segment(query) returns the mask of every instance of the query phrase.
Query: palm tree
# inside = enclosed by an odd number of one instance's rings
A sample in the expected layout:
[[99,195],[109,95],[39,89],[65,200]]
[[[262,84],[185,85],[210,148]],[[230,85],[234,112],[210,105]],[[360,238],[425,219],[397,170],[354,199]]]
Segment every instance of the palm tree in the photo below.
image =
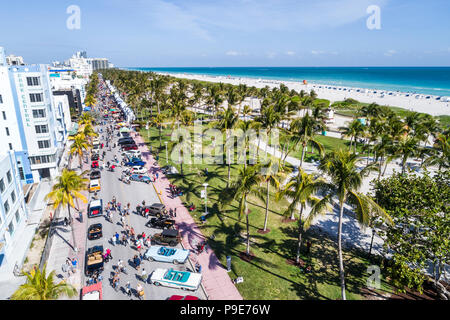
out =
[[402,137],[395,143],[394,148],[394,152],[395,156],[401,157],[401,162],[402,174],[405,174],[406,169],[406,165],[407,159],[418,154],[419,154],[419,140],[413,137],[405,136],[403,137]]
[[91,113],[89,112],[83,112],[79,119],[78,123],[80,126],[87,125],[92,125],[94,119]]
[[296,263],[299,263],[302,240],[302,236],[307,229],[304,225],[303,214],[306,207],[308,205],[315,209],[318,213],[322,213],[329,208],[328,202],[326,197],[322,199],[317,198],[316,195],[320,189],[325,186],[325,179],[308,174],[300,167],[298,174],[292,179],[277,193],[276,198],[279,202],[282,198],[286,198],[291,201],[291,202],[285,213],[286,215],[290,215],[290,220],[295,220],[295,213],[300,205],[299,216],[299,233],[297,250]]
[[[344,268],[342,253],[342,224],[345,202],[353,205],[358,222],[364,226],[369,225],[371,216],[379,216],[392,224],[392,220],[386,212],[368,196],[358,192],[359,188],[361,187],[363,178],[371,171],[376,169],[373,164],[366,167],[359,171],[357,165],[359,159],[356,155],[344,150],[340,149],[327,154],[320,162],[319,169],[331,178],[331,183],[325,183],[323,189],[327,192],[324,198],[331,205],[335,204],[332,198],[335,196],[338,198],[339,211],[338,234],[338,248],[339,270],[342,300],[346,300]],[[324,213],[323,206],[314,206],[305,222],[305,227],[309,227],[316,216]]]
[[56,272],[53,270],[47,275],[46,265],[44,265],[43,270],[36,268],[29,273],[25,273],[26,278],[26,282],[19,287],[11,296],[9,300],[57,300],[60,296],[65,295],[71,298],[77,294],[77,290],[71,285],[63,281],[55,284],[56,276]]
[[93,124],[84,124],[83,126],[79,127],[79,128],[78,132],[82,134],[83,136],[88,138],[89,142],[92,144],[92,138],[98,136],[98,133],[96,133],[92,125]]
[[423,165],[426,166],[438,165],[438,171],[441,171],[443,168],[447,170],[450,168],[450,130],[447,131],[438,135],[433,146],[433,150],[434,150],[433,154],[424,161]]
[[84,134],[80,133],[72,137],[69,137],[69,140],[73,140],[73,142],[71,146],[70,145],[70,150],[69,152],[71,156],[75,154],[79,156],[80,170],[82,167],[82,160],[84,152],[88,150],[89,146],[89,145],[86,141]]
[[318,149],[320,155],[322,155],[324,151],[323,145],[314,138],[316,131],[319,126],[318,122],[315,120],[307,113],[304,117],[294,120],[291,125],[292,138],[296,144],[301,143],[302,145],[302,153],[301,158],[300,167],[302,167],[304,159],[305,154],[305,150],[308,145],[312,145]]
[[356,153],[357,139],[362,136],[365,130],[365,127],[359,120],[355,119],[346,127],[340,127],[339,129],[341,132],[343,138],[350,138],[350,143],[349,150],[351,150],[353,142],[354,140],[354,153]]
[[89,94],[89,95],[86,96],[85,101],[85,105],[88,107],[95,105],[97,102],[97,101],[94,96]]
[[[55,211],[61,206],[67,206],[69,218],[73,221],[70,211],[70,207],[75,208],[74,200],[79,199],[85,203],[89,202],[87,199],[81,192],[88,189],[88,184],[87,186],[88,179],[83,178],[84,173],[79,175],[74,171],[66,169],[63,169],[62,173],[57,179],[57,183],[53,185],[51,192],[47,194],[45,198],[50,199],[53,203],[53,207]],[[77,251],[75,240],[74,230],[72,226],[72,233],[74,245],[74,250]]]
[[256,165],[254,166],[240,167],[237,174],[236,179],[229,188],[224,189],[221,193],[220,197],[222,205],[228,205],[234,200],[238,201],[239,205],[238,210],[238,217],[239,222],[245,213],[246,219],[247,241],[246,251],[246,255],[250,256],[250,240],[249,223],[248,196],[251,195],[259,196],[260,194],[257,189],[262,180],[259,171],[260,167]]
[[157,114],[152,119],[152,124],[156,126],[158,128],[159,134],[159,140],[160,144],[159,149],[163,148],[162,147],[162,127],[163,129],[165,119],[161,113],[159,113]]

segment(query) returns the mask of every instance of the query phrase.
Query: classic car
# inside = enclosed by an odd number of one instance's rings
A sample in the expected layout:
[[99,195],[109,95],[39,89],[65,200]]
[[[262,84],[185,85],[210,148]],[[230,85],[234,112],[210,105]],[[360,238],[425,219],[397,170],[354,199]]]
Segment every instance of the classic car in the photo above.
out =
[[151,218],[145,225],[150,228],[165,229],[169,229],[173,228],[175,224],[175,220],[169,219],[165,217],[160,217],[158,218]]
[[86,251],[85,269],[85,273],[87,277],[91,276],[96,271],[102,272],[104,268],[103,250],[103,246],[99,245],[101,246],[95,246],[91,248]]
[[141,151],[137,150],[131,150],[129,151],[123,152],[122,154],[123,156],[136,157],[140,158],[142,156]]
[[102,199],[97,199],[99,200],[94,200],[89,203],[88,208],[88,217],[90,218],[94,218],[99,217],[103,215],[103,208]]
[[138,166],[141,167],[145,166],[146,162],[142,161],[137,161],[133,162],[129,162],[125,164],[125,166],[134,167]]
[[88,227],[88,239],[91,240],[95,240],[101,238],[103,234],[102,233],[102,224],[94,224]]
[[131,168],[131,172],[134,174],[146,174],[148,173],[148,169],[146,167],[142,167],[136,166]]
[[96,179],[98,180],[92,180],[90,181],[89,192],[96,192],[101,190],[100,184],[100,180]]
[[202,276],[201,274],[188,272],[178,271],[171,269],[164,269],[158,268],[154,270],[150,278],[150,282],[156,286],[164,286],[183,289],[185,290],[196,291],[201,284]]
[[197,297],[195,296],[185,295],[187,296],[173,295],[166,300],[201,300]]
[[131,181],[144,182],[148,184],[151,182],[151,179],[147,176],[136,174],[132,174],[130,177],[130,179]]
[[153,216],[160,217],[167,214],[167,211],[165,205],[160,203],[154,203],[156,204],[151,204],[153,205],[143,207],[139,206],[137,208],[138,213],[139,213],[148,209],[150,215]]
[[92,154],[91,159],[91,161],[98,161],[100,157],[99,154],[95,153],[96,154]]
[[101,178],[101,172],[97,170],[95,170],[91,172],[90,177],[91,180],[96,180]]
[[150,261],[154,261],[165,262],[176,264],[184,264],[187,260],[189,256],[189,250],[180,249],[163,247],[164,246],[152,246],[144,253],[144,258]]
[[129,144],[122,146],[122,148],[124,151],[137,150],[138,150],[138,146],[135,144]]
[[166,229],[168,230],[163,230],[163,232],[162,233],[156,234],[153,236],[151,242],[153,246],[155,244],[160,245],[164,245],[162,246],[168,245],[172,247],[174,247],[179,243],[181,242],[181,237],[179,234],[178,230]]
[[91,168],[95,169],[93,168],[99,168],[99,162],[97,161],[92,161]]
[[118,145],[122,146],[128,144],[135,144],[135,141],[130,137],[126,137],[128,138],[123,138],[119,139],[118,144]]
[[81,300],[101,300],[103,299],[102,294],[102,284],[103,283],[99,282],[97,283],[89,286],[83,287],[81,295]]

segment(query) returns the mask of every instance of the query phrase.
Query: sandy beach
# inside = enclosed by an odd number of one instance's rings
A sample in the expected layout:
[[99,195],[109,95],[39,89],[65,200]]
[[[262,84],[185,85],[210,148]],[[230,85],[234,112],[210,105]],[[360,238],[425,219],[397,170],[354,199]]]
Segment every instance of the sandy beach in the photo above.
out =
[[423,113],[427,113],[434,116],[443,115],[450,115],[450,97],[448,101],[435,100],[439,97],[430,95],[406,93],[390,91],[337,86],[322,84],[305,84],[297,82],[262,79],[244,78],[239,77],[213,76],[186,74],[164,73],[158,72],[156,73],[168,75],[175,77],[205,81],[227,83],[235,85],[244,84],[261,88],[268,86],[271,88],[277,87],[282,83],[286,85],[289,89],[293,89],[299,92],[303,90],[307,92],[314,90],[317,94],[319,98],[330,100],[331,102],[340,101],[350,98],[357,100],[364,103],[376,103],[380,105],[400,107],[409,110]]

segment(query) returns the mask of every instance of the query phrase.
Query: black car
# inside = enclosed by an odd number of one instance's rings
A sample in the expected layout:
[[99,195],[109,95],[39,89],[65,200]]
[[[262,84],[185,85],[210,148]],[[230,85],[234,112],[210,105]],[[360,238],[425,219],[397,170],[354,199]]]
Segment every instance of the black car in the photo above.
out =
[[127,138],[123,138],[119,139],[118,143],[119,145],[130,144],[134,144],[135,142],[133,138],[129,137]]
[[103,234],[102,233],[102,224],[92,224],[88,229],[88,239],[90,240],[94,240],[102,238]]
[[156,234],[153,236],[151,241],[152,245],[156,244],[165,246],[170,245],[168,246],[174,247],[179,243],[181,242],[181,237],[178,230],[164,230],[161,234]]
[[95,153],[97,154],[93,154],[91,158],[91,161],[98,161],[99,159],[99,154]]
[[85,273],[88,277],[92,275],[96,272],[102,272],[104,269],[103,248],[103,246],[99,245],[101,246],[96,246],[87,250],[86,252],[85,265]]
[[101,172],[97,170],[93,171],[92,171],[90,175],[90,179],[93,180],[97,180],[101,178]]
[[151,218],[146,224],[147,227],[161,229],[171,229],[173,228],[175,224],[175,220],[169,219],[166,217],[161,217],[159,218]]

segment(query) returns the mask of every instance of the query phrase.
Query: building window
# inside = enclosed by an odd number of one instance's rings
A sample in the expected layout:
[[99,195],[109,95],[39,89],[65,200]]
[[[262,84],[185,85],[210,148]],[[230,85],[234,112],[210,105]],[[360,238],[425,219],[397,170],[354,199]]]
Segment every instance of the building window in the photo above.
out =
[[40,78],[38,77],[27,77],[27,82],[28,86],[39,86],[40,84]]
[[11,198],[13,206],[16,200],[16,197],[14,189],[11,193]]
[[9,232],[10,236],[12,236],[14,231],[14,224],[12,220],[8,227]]
[[10,208],[8,200],[6,200],[4,204],[4,209],[6,214],[9,213]]
[[45,118],[46,116],[46,114],[45,109],[36,109],[34,110],[33,111],[33,118]]
[[36,125],[35,128],[35,130],[37,134],[48,133],[48,126],[46,125]]
[[1,180],[0,178],[0,192],[3,193],[5,189],[5,185],[3,177]]
[[7,120],[6,113],[5,111],[2,111],[3,119],[6,120]]
[[19,223],[20,219],[20,213],[18,209],[15,214],[16,222]]
[[5,127],[6,131],[6,135],[9,136],[10,136],[9,128],[7,127]]
[[12,179],[11,170],[8,170],[7,175],[8,184],[11,183]]
[[20,166],[18,166],[19,173],[20,177],[21,180],[25,180],[24,171],[22,167]]
[[46,163],[56,162],[56,156],[54,155],[47,156],[49,155],[45,156],[41,156],[29,157],[30,163],[33,165],[45,164]]
[[9,143],[9,149],[12,150],[13,150],[13,148],[12,143]]
[[43,94],[41,93],[31,93],[30,96],[30,100],[32,103],[35,102],[42,102],[43,100]]
[[41,149],[45,149],[50,148],[50,140],[40,140],[42,141],[38,141],[38,148]]

